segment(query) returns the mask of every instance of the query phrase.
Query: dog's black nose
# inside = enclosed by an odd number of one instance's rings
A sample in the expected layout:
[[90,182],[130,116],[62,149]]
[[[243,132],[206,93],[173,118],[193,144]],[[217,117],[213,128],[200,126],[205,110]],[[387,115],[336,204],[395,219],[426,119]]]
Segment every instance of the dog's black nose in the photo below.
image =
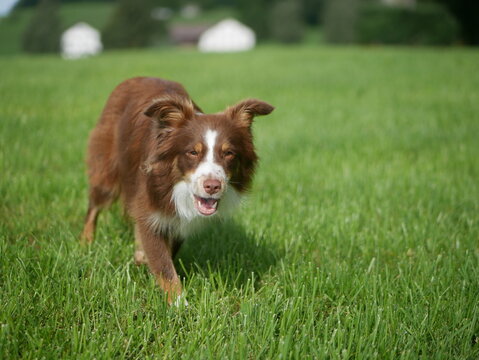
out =
[[221,183],[219,180],[213,179],[208,179],[204,181],[203,185],[204,189],[208,194],[212,195],[220,191],[221,189]]

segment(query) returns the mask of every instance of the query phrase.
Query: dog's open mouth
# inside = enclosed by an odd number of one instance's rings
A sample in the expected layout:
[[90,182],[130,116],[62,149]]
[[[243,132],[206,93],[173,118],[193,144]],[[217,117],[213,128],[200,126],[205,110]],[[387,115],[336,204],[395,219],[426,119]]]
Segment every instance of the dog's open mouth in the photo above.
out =
[[200,214],[207,216],[214,214],[217,210],[219,199],[207,198],[203,198],[195,195],[195,206],[197,210],[198,210]]

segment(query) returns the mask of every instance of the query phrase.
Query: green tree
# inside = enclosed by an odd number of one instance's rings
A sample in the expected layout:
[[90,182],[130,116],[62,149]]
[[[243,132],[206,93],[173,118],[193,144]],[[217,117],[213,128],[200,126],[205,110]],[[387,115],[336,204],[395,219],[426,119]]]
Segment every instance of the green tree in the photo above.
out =
[[299,2],[292,0],[282,0],[273,6],[270,16],[270,22],[272,38],[284,43],[293,43],[300,42],[302,39],[304,31],[304,25],[301,8],[301,4]]
[[154,3],[148,0],[120,0],[118,4],[102,34],[102,38],[106,48],[120,48],[143,47],[149,46],[154,37],[158,35],[164,28],[162,24],[152,18],[151,13]]
[[[19,0],[15,6],[17,8],[28,7],[32,7],[37,5],[41,0]],[[93,0],[61,0],[61,4],[69,3],[88,2],[92,2]],[[114,0],[94,0],[96,2],[112,2],[116,0]]]
[[61,32],[61,23],[59,15],[59,3],[55,0],[41,0],[36,7],[33,15],[23,34],[22,41],[22,46],[24,51],[32,53],[50,53],[59,52]]
[[240,20],[250,27],[254,30],[258,39],[262,40],[266,39],[270,37],[270,26],[269,22],[271,9],[275,2],[275,0],[238,0],[238,9],[240,16]]
[[306,23],[310,25],[316,25],[320,22],[321,18],[321,13],[324,1],[322,0],[301,0],[302,15]]
[[325,3],[325,7],[323,13],[323,20],[324,34],[327,41],[333,43],[352,43],[357,40],[356,25],[357,23],[360,0],[327,0]]
[[435,0],[435,2],[443,4],[447,7],[460,23],[462,40],[466,43],[474,45],[479,45],[479,1],[475,0]]
[[394,7],[388,6],[378,3],[368,3],[361,6],[357,27],[357,41],[364,43],[387,44],[443,45],[452,44],[457,39],[458,25],[456,20],[443,5],[430,2],[428,3],[420,3],[413,7]]

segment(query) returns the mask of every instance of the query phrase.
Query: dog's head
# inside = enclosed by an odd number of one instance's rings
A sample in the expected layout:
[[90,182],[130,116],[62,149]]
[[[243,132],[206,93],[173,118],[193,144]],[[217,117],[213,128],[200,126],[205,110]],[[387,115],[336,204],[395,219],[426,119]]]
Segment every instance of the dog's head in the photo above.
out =
[[153,101],[144,114],[154,119],[156,146],[152,162],[157,164],[157,175],[170,176],[168,181],[171,186],[171,199],[179,216],[190,219],[196,216],[210,216],[219,212],[226,212],[250,186],[257,161],[257,156],[254,148],[251,127],[254,117],[258,115],[266,115],[272,112],[274,108],[265,102],[254,99],[245,100],[217,114],[204,114],[187,98],[176,96],[167,96]]

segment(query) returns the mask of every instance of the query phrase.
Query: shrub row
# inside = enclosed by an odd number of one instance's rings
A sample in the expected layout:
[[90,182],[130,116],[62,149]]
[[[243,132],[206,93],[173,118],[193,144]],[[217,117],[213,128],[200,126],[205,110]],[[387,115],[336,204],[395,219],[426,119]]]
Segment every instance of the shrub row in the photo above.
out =
[[358,42],[363,43],[398,44],[431,45],[445,45],[453,43],[457,39],[459,28],[458,23],[450,13],[441,5],[432,3],[421,3],[414,7],[395,7],[387,6],[375,3],[361,5],[358,16],[357,26]]

